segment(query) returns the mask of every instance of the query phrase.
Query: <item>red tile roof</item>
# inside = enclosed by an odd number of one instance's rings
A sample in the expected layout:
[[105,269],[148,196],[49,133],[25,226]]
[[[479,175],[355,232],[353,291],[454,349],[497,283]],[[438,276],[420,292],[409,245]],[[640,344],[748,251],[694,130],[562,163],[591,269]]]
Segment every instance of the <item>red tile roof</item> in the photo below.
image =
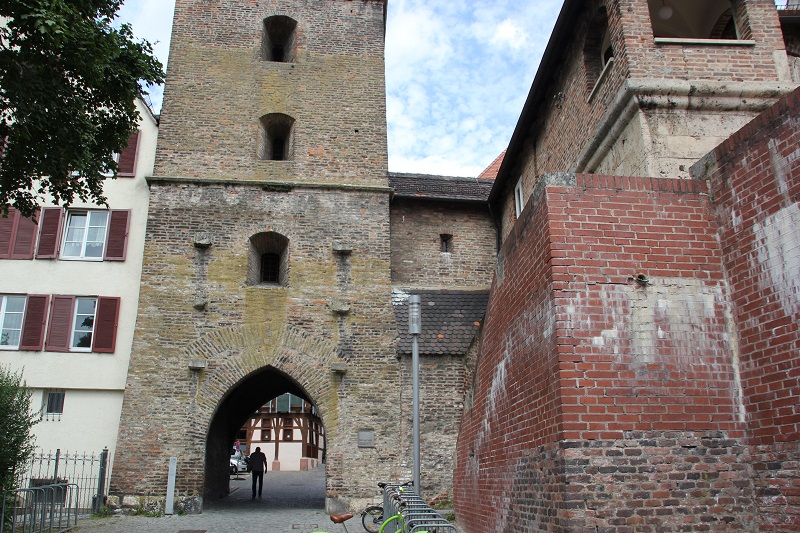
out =
[[489,179],[494,180],[496,177],[506,152],[505,149],[478,177],[478,179]]

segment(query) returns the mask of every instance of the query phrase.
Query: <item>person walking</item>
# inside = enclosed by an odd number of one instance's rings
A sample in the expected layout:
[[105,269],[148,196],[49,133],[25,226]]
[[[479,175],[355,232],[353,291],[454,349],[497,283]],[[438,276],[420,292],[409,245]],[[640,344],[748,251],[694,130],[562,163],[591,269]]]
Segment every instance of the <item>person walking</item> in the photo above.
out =
[[252,499],[256,499],[256,495],[261,499],[263,486],[263,477],[266,470],[266,455],[262,453],[260,447],[256,447],[256,450],[250,456],[250,461],[252,480]]

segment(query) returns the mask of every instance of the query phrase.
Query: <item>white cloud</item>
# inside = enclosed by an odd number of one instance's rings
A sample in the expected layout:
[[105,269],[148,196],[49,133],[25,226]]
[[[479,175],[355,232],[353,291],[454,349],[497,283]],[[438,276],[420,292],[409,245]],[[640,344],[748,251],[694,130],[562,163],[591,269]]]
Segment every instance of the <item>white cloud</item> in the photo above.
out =
[[506,19],[499,24],[496,28],[496,32],[491,40],[492,44],[504,45],[514,49],[520,49],[526,44],[527,40],[526,32],[516,23],[512,20]]

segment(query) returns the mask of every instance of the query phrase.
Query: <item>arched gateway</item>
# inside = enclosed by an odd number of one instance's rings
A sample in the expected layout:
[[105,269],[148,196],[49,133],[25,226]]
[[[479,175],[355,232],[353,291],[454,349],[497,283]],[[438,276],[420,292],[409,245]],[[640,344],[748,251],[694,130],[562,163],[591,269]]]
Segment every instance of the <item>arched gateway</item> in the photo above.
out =
[[336,375],[330,372],[331,363],[342,362],[338,357],[336,346],[327,341],[311,342],[301,331],[289,327],[274,335],[265,335],[263,328],[248,326],[233,331],[229,329],[217,332],[189,346],[182,355],[199,367],[205,362],[207,370],[203,379],[199,381],[195,417],[198,427],[207,427],[205,446],[205,467],[202,494],[205,499],[215,499],[229,493],[229,451],[238,431],[254,411],[278,395],[288,392],[304,398],[316,406],[321,418],[325,421],[327,413],[332,413],[330,427],[336,427]]

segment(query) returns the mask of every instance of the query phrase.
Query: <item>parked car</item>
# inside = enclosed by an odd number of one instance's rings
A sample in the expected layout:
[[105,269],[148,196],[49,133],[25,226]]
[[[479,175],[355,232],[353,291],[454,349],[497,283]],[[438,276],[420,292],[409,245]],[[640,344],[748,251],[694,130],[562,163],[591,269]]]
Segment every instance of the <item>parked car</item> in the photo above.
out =
[[241,451],[234,448],[231,453],[230,462],[230,473],[235,474],[243,472],[249,472],[250,470],[249,457],[243,454]]

